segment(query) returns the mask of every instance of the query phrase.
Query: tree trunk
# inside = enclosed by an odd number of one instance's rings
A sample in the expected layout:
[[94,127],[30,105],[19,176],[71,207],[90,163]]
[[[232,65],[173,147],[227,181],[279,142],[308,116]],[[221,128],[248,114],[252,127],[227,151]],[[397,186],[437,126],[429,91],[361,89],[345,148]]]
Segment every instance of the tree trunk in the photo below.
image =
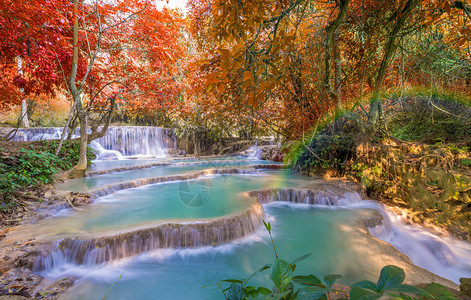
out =
[[87,132],[88,124],[88,116],[86,112],[81,112],[78,117],[80,122],[80,140],[79,159],[78,163],[68,172],[68,178],[75,178],[84,177],[86,169],[88,165],[87,151],[88,143],[88,136]]
[[[26,128],[30,127],[28,113],[27,107],[28,108],[27,100],[23,98],[21,106],[21,110],[19,118],[19,122],[22,127]],[[17,60],[18,74],[21,77],[23,77],[22,59],[21,56],[17,56]],[[20,88],[20,92],[24,97],[24,88]]]
[[28,114],[28,104],[26,99],[24,99],[22,100],[21,111],[21,117],[20,115],[21,121],[21,126],[25,128],[31,127],[30,126]]
[[324,44],[324,58],[325,72],[323,80],[323,84],[326,92],[334,101],[338,102],[339,95],[336,92],[332,87],[331,80],[331,70],[332,50],[332,46],[334,34],[337,29],[343,22],[345,18],[350,0],[339,0],[340,9],[336,19],[329,24],[326,28],[326,34]]
[[339,46],[339,38],[337,33],[335,33],[333,39],[333,56],[335,67],[335,80],[334,78],[335,85],[336,103],[337,108],[341,108],[342,106],[341,91],[341,77],[342,73],[341,62],[341,58]]
[[87,154],[88,140],[87,127],[88,129],[88,116],[87,114],[83,112],[79,114],[80,126],[80,143],[79,160],[77,164],[76,168],[78,171],[82,171],[84,172],[88,165],[88,160],[86,154]]
[[71,70],[69,81],[69,86],[73,99],[73,103],[72,111],[75,107],[80,123],[80,141],[79,160],[77,164],[73,169],[69,171],[68,177],[83,177],[88,164],[88,161],[86,156],[88,143],[88,136],[87,132],[88,124],[88,114],[83,110],[82,100],[79,89],[77,89],[76,80],[78,65],[78,29],[79,31],[78,22],[78,0],[73,0],[74,8],[73,38],[73,52]]
[[366,137],[370,139],[377,129],[378,125],[382,119],[382,105],[380,95],[381,88],[386,74],[387,69],[394,54],[397,48],[396,40],[407,19],[421,0],[408,0],[395,23],[392,31],[388,39],[383,56],[380,67],[378,70],[370,106],[370,112],[368,118]]

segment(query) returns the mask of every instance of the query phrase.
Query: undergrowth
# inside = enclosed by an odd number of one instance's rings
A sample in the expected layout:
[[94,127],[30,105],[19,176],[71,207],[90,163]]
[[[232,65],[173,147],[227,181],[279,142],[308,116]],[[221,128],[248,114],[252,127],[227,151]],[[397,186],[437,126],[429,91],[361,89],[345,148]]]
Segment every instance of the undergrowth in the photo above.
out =
[[[79,156],[79,150],[80,144],[76,141],[65,141],[61,150],[57,157],[54,153],[57,148],[58,141],[43,140],[28,144],[16,151],[10,149],[0,148],[0,212],[5,213],[13,211],[15,208],[22,204],[21,198],[23,193],[27,192],[53,182],[56,174],[69,169],[77,163]],[[89,147],[87,150],[87,156],[90,160],[95,157],[93,150]]]
[[296,170],[308,175],[326,175],[347,178],[361,184],[369,196],[409,210],[412,221],[420,223],[430,223],[444,227],[457,236],[468,239],[471,235],[471,108],[467,99],[460,101],[455,98],[442,96],[432,91],[426,98],[426,93],[399,97],[391,93],[384,102],[384,129],[378,132],[368,144],[361,139],[366,118],[359,106],[344,113],[331,121],[318,124],[312,131],[309,136],[292,147],[286,161]]

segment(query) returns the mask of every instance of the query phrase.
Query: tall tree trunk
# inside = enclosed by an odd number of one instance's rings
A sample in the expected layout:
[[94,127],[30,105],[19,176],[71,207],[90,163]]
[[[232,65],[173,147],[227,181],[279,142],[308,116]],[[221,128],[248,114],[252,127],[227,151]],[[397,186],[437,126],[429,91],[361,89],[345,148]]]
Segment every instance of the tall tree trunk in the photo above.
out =
[[79,177],[84,175],[87,167],[88,161],[86,156],[88,143],[88,136],[87,132],[88,124],[88,114],[83,108],[80,92],[77,88],[76,80],[77,75],[79,50],[78,47],[78,32],[79,28],[78,19],[78,0],[73,0],[74,10],[73,37],[73,52],[71,70],[69,81],[69,86],[73,99],[73,103],[72,111],[75,106],[80,124],[80,141],[79,160],[77,164],[69,173],[69,177]]
[[341,89],[341,79],[342,73],[341,62],[341,58],[339,46],[339,38],[337,33],[335,33],[333,39],[333,56],[335,67],[335,77],[334,81],[335,85],[335,91],[337,100],[336,105],[338,108],[342,108]]
[[79,113],[80,127],[80,141],[79,160],[76,166],[76,171],[82,172],[83,171],[84,172],[88,165],[88,160],[86,154],[87,154],[88,140],[87,127],[88,129],[88,114],[84,112]]
[[31,127],[30,126],[28,114],[28,101],[25,99],[22,100],[21,111],[21,126],[25,128]]
[[[28,113],[28,106],[27,99],[22,99],[21,110],[19,118],[19,122],[22,127],[26,128],[30,127]],[[17,60],[18,74],[21,77],[23,77],[22,59],[21,56],[17,56]],[[20,91],[24,98],[24,88],[20,88]]]
[[323,80],[323,84],[326,92],[334,101],[338,102],[338,98],[339,96],[336,92],[332,87],[331,80],[331,72],[332,50],[332,46],[334,34],[337,29],[343,22],[345,18],[350,0],[339,0],[339,12],[336,19],[329,24],[326,28],[326,34],[324,44],[324,60],[325,72]]
[[372,99],[370,105],[370,109],[367,126],[367,139],[371,138],[378,126],[378,124],[382,118],[382,105],[380,97],[380,93],[387,69],[394,54],[397,48],[396,40],[407,19],[411,14],[413,10],[421,0],[408,0],[396,21],[387,41],[380,67],[378,70],[375,82]]

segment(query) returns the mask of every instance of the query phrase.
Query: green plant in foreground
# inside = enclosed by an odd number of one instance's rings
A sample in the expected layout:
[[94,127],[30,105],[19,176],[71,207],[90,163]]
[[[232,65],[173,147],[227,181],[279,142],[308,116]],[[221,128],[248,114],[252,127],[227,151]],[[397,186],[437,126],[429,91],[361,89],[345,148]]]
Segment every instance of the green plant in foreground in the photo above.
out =
[[[263,299],[276,299],[280,300],[303,299],[317,299],[326,300],[330,299],[329,292],[340,292],[332,288],[333,284],[342,276],[338,274],[331,274],[324,276],[324,282],[314,275],[302,275],[294,276],[294,272],[296,268],[296,264],[310,256],[312,254],[307,254],[302,256],[290,263],[278,257],[271,232],[271,224],[263,221],[264,224],[269,233],[276,259],[272,264],[267,264],[255,272],[246,279],[242,280],[236,279],[227,279],[223,280],[217,284],[221,289],[226,300]],[[396,266],[389,265],[382,268],[379,279],[376,283],[366,280],[355,283],[350,286],[349,300],[369,300],[378,299],[385,296],[389,299],[446,299],[451,300],[457,298],[443,286],[436,283],[432,283],[421,289],[411,285],[403,284],[406,276],[404,270]],[[270,269],[270,278],[274,285],[271,289],[264,287],[257,287],[248,285],[249,280],[259,273]],[[223,288],[222,283],[230,283],[229,287]]]
[[[226,299],[231,300],[254,299],[327,299],[326,293],[330,291],[335,291],[332,287],[336,280],[343,276],[336,274],[325,275],[323,284],[319,278],[314,275],[302,276],[294,276],[293,273],[296,268],[296,264],[310,256],[311,254],[304,255],[296,259],[290,263],[278,257],[273,239],[271,233],[271,224],[264,221],[263,222],[269,233],[276,258],[272,264],[267,264],[252,274],[249,278],[244,280],[232,279],[226,279],[217,284],[221,288]],[[270,269],[270,278],[275,286],[271,289],[264,287],[258,287],[246,285],[250,279],[260,272],[261,272]],[[223,289],[221,285],[222,282],[230,283],[229,288]],[[301,288],[295,290],[295,284],[301,285]]]
[[409,294],[418,295],[423,297],[436,298],[432,295],[424,290],[411,285],[402,284],[406,276],[404,270],[396,266],[389,265],[382,268],[379,279],[376,284],[367,280],[361,281],[351,285],[350,295],[350,299],[378,299],[382,297],[387,293],[393,295],[397,295],[396,298],[401,299],[412,299],[410,298],[403,298],[401,294]]

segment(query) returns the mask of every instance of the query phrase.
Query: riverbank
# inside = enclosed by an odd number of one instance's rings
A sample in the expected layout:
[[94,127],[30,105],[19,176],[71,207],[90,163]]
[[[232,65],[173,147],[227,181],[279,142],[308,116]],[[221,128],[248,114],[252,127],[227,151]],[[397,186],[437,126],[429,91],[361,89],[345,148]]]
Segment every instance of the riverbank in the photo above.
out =
[[391,98],[384,103],[383,122],[371,139],[365,142],[366,119],[361,108],[345,111],[332,120],[319,124],[304,141],[299,141],[292,149],[288,156],[293,168],[306,175],[343,178],[358,183],[363,190],[366,197],[380,201],[402,215],[407,223],[424,225],[435,230],[444,231],[459,239],[470,240],[471,233],[471,107],[463,102],[442,98],[417,98],[405,96],[401,98]]

